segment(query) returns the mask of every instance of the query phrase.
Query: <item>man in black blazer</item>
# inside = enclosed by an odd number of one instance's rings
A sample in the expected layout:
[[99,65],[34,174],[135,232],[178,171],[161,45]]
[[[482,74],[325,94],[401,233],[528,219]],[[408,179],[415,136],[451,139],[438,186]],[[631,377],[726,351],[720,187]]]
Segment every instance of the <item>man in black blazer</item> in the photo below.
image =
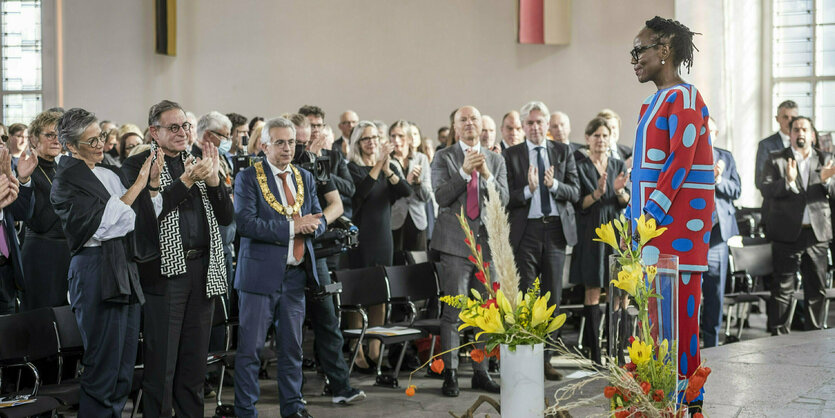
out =
[[[565,246],[577,244],[577,235],[573,203],[579,199],[579,182],[573,154],[568,145],[546,140],[546,134],[549,124],[549,111],[544,103],[535,101],[527,103],[520,111],[527,140],[505,150],[509,195],[508,209],[510,213],[510,239],[521,276],[520,289],[525,292],[532,284],[536,277],[540,278],[542,293],[551,292],[550,304],[556,304],[558,312],[562,288],[562,278],[565,259]],[[548,380],[558,380],[562,377],[550,364],[550,356],[546,355],[545,370]]]
[[780,124],[780,129],[772,135],[761,140],[758,144],[756,157],[755,178],[755,185],[762,193],[763,172],[769,156],[772,152],[787,149],[790,145],[790,131],[789,124],[794,117],[798,116],[798,107],[797,103],[791,100],[786,100],[779,105],[777,110],[776,121]]
[[[705,348],[718,346],[718,338],[722,322],[722,308],[725,283],[728,267],[728,247],[727,242],[732,236],[740,234],[735,218],[735,209],[733,202],[741,195],[741,182],[733,155],[728,151],[714,146],[715,207],[712,219],[713,223],[710,236],[710,246],[708,252],[708,270],[703,274],[702,291],[704,301],[701,313],[701,326]],[[718,134],[714,120],[710,118],[709,124],[714,145]]]
[[769,308],[768,325],[773,335],[786,331],[787,311],[792,297],[796,272],[800,269],[803,282],[807,329],[819,329],[825,296],[824,279],[828,265],[827,249],[832,236],[831,212],[828,199],[835,195],[835,181],[831,179],[835,172],[835,164],[830,153],[817,151],[813,146],[816,132],[810,118],[800,116],[792,119],[789,126],[791,146],[783,150],[772,153],[764,168],[761,189],[770,211],[766,221],[766,235],[772,242],[772,254],[774,271],[771,291],[772,299]]

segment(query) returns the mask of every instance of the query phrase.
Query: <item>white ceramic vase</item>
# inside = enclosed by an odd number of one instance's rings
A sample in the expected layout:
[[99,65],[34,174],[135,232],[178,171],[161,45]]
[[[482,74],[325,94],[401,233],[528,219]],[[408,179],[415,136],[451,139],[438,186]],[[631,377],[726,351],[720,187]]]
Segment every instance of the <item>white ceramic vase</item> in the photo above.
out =
[[544,343],[533,345],[520,345],[516,347],[515,351],[511,351],[505,343],[500,346],[501,370],[501,417],[506,418],[518,418],[543,417],[544,409]]

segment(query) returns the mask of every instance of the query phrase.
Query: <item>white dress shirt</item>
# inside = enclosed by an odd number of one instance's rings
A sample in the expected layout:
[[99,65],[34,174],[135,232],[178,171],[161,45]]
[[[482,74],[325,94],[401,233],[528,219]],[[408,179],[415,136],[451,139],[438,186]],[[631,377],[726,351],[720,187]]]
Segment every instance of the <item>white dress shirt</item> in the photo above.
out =
[[[805,159],[802,154],[793,148],[793,152],[794,158],[797,163],[797,168],[801,183],[804,189],[808,189],[808,183],[810,174],[810,162],[812,157],[814,156],[811,149]],[[805,205],[802,220],[802,224],[807,225],[811,224],[810,217],[809,207]],[[789,184],[789,188],[795,193],[799,193],[795,182]],[[828,184],[831,179],[830,177],[825,184]]]
[[[288,205],[286,196],[284,192],[284,184],[279,174],[286,172],[290,174],[287,175],[287,186],[295,199],[296,190],[292,178],[294,175],[289,164],[288,164],[283,171],[265,159],[269,165],[271,170],[274,174],[281,204],[286,206]],[[295,259],[293,251],[295,238],[294,229],[294,221],[291,216],[285,215],[288,221],[289,227],[289,237],[288,246],[287,265],[297,266],[301,264],[303,260],[299,260]]]
[[790,136],[785,134],[781,131],[778,130],[778,133],[781,138],[783,145],[784,148],[788,148],[790,145]]
[[[526,140],[529,156],[529,162],[531,167],[538,167],[537,156],[537,147],[542,147],[539,151],[543,158],[545,170],[551,167],[549,156],[547,150],[547,140],[543,140],[542,144],[538,146],[527,140]],[[531,198],[531,203],[528,216],[529,219],[537,219],[543,217],[541,206],[541,196],[538,190],[534,193],[531,192],[529,185],[525,185],[523,193],[526,200]],[[547,216],[556,216],[556,202],[552,194],[557,192],[559,182],[555,178],[552,185],[549,189],[548,195],[551,202],[551,213]],[[545,187],[544,184],[539,184],[538,187]]]
[[[91,170],[111,196],[106,205],[100,224],[93,236],[85,243],[83,247],[96,247],[101,246],[101,242],[116,238],[122,237],[134,230],[136,215],[132,208],[120,199],[127,190],[122,183],[118,176],[109,169],[97,166]],[[162,196],[158,193],[156,197],[151,198],[156,216],[160,215],[162,208]]]

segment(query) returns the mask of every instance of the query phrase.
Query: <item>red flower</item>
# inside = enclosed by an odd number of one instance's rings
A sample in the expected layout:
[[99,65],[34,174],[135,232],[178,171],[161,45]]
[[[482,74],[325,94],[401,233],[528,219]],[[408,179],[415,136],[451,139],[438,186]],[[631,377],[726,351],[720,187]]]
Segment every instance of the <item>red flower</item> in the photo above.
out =
[[485,359],[485,354],[484,350],[480,349],[472,349],[469,354],[473,361],[480,363]]
[[487,270],[489,268],[490,264],[489,262],[484,262],[483,265],[484,270]]
[[474,256],[470,255],[468,258],[473,264],[478,265],[478,261],[477,260]]
[[699,412],[695,412],[692,417],[695,418],[703,418],[703,414]]
[[464,240],[467,245],[469,246],[471,243],[469,239],[470,238],[465,238],[465,240]]
[[497,292],[499,290],[500,286],[499,282],[493,282],[492,287],[494,292]]
[[480,244],[477,244],[476,247],[477,252],[480,253],[482,252],[482,248]]
[[657,402],[661,402],[664,398],[665,393],[664,392],[664,391],[660,389],[656,389],[653,394],[652,397],[653,401]]
[[615,418],[626,418],[630,416],[630,412],[628,410],[624,409],[620,409],[614,412],[614,414]]
[[485,276],[483,272],[479,271],[475,273],[475,276],[479,281],[480,282],[485,285],[487,284]]
[[635,372],[637,368],[638,367],[634,364],[635,363],[630,361],[630,362],[625,364],[623,367],[626,370],[630,372]]
[[606,386],[604,389],[604,395],[607,399],[611,399],[618,391],[616,387],[610,386]]
[[488,299],[485,303],[480,306],[483,308],[488,308],[491,306],[496,306],[497,308],[497,303],[495,298],[490,298],[492,299]]
[[628,339],[628,341],[631,345],[634,342],[635,338],[634,336],[630,336]]
[[441,374],[443,372],[444,368],[444,362],[442,359],[438,358],[431,363],[430,368],[431,370],[437,374]]
[[648,382],[645,381],[640,383],[640,386],[642,390],[645,395],[649,394],[649,393],[651,389],[651,384]]
[[700,366],[688,380],[688,384],[685,393],[685,400],[689,402],[693,401],[700,394],[701,390],[704,385],[707,378],[711,371],[710,367],[702,367]]

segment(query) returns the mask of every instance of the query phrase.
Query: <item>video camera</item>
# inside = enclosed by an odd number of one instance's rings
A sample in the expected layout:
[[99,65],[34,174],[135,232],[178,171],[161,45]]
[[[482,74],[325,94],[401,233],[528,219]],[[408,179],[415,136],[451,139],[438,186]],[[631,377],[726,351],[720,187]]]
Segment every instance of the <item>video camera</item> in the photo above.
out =
[[237,153],[233,160],[233,165],[234,165],[232,174],[233,176],[251,166],[254,162],[258,161],[251,156],[247,153],[248,143],[248,136],[243,136],[241,139],[241,143],[238,147]]
[[311,152],[306,150],[306,146],[302,144],[297,144],[296,147],[293,163],[298,166],[310,172],[313,176],[318,186],[329,182],[331,177],[330,168],[330,157],[324,156],[317,156]]
[[314,252],[317,258],[322,258],[341,253],[346,252],[350,249],[358,246],[358,229],[346,216],[341,216],[329,225],[327,230],[313,241],[313,246]]

